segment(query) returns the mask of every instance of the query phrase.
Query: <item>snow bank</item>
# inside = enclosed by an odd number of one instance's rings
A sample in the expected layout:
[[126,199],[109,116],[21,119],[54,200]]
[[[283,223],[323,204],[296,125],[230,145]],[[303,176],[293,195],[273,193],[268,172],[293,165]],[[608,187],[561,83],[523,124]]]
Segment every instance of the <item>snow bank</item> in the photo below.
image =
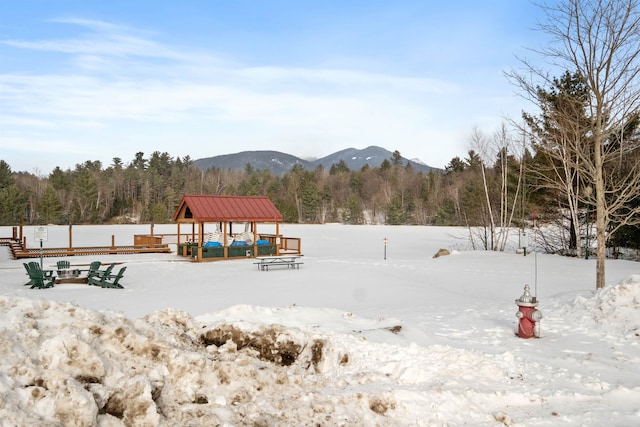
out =
[[640,338],[640,275],[632,275],[613,286],[609,286],[597,291],[591,297],[577,296],[568,310],[571,316],[578,316],[582,321],[577,323],[583,331],[591,331],[595,330],[614,341],[624,340],[637,342]]
[[[312,330],[246,322],[203,324],[179,310],[164,310],[134,321],[114,313],[98,313],[69,304],[12,297],[0,297],[1,374],[0,381],[0,417],[5,425],[125,426],[226,425],[320,425],[328,426],[397,425],[429,425],[445,419],[469,419],[488,425],[509,417],[503,412],[505,396],[495,391],[498,384],[513,381],[514,359],[509,352],[496,356],[445,346],[420,347],[373,343],[357,335],[316,333]],[[401,332],[399,327],[382,330],[389,334]]]

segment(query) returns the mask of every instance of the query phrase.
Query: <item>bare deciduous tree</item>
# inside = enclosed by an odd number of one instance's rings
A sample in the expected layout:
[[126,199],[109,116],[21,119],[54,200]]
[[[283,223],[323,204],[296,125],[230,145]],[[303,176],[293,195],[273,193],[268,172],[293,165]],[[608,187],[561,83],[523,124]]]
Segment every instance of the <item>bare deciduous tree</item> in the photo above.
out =
[[[510,153],[513,148],[513,142],[504,122],[491,140],[485,138],[477,128],[474,129],[471,138],[471,146],[479,153],[482,184],[484,192],[485,206],[487,214],[487,223],[483,232],[475,234],[484,242],[484,247],[491,250],[504,251],[506,246],[515,213],[517,209],[517,204],[522,185],[523,169],[522,155],[519,161],[519,169],[515,189],[510,187],[509,180],[511,176],[510,171]],[[489,183],[486,163],[492,158],[497,158],[497,163],[493,169],[499,171],[499,202],[495,202],[492,197],[494,192]]]
[[[629,123],[636,120],[640,98],[640,6],[637,0],[562,0],[552,5],[542,5],[546,20],[539,28],[551,38],[551,44],[536,52],[557,69],[575,71],[583,80],[587,90],[586,115],[589,119],[585,141],[586,149],[576,150],[581,176],[594,191],[590,194],[586,192],[577,194],[582,201],[594,205],[596,214],[597,257],[596,268],[596,288],[603,288],[605,284],[605,262],[607,235],[623,225],[640,223],[640,208],[629,203],[640,194],[640,167],[637,163],[623,170],[616,165],[629,151],[638,151],[638,142],[629,135],[620,135]],[[528,61],[523,61],[529,77],[513,73],[509,76],[536,102],[535,86],[530,79],[542,79],[543,86],[550,86],[550,80],[545,72]]]

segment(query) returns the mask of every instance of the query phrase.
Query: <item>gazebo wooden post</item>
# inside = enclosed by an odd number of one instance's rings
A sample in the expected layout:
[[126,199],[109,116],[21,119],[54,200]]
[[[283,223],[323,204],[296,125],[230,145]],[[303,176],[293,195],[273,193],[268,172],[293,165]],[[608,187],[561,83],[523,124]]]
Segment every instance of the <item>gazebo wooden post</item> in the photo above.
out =
[[258,250],[257,239],[258,235],[257,230],[257,222],[253,221],[251,222],[251,226],[253,233],[253,255],[254,257],[258,256]]
[[279,224],[280,223],[276,222],[276,238],[275,236],[276,242],[276,255],[279,256],[280,254],[280,247],[281,241],[279,228]]
[[227,259],[228,257],[228,247],[227,228],[228,222],[224,222],[223,239],[223,258]]
[[187,251],[188,249],[186,245],[183,249],[182,254],[180,250],[181,238],[181,223],[178,219],[177,226],[177,238],[176,253],[179,255],[185,256],[187,255]]
[[197,254],[197,260],[198,262],[202,262],[202,248],[203,234],[204,222],[199,222],[198,225],[198,233]]

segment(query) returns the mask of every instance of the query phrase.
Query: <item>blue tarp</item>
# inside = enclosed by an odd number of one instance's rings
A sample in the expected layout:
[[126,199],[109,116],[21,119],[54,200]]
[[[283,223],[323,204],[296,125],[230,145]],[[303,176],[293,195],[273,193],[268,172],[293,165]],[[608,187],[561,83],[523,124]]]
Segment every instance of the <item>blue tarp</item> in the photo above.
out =
[[[222,245],[221,243],[213,241],[209,241],[204,244],[203,247],[221,247]],[[248,243],[244,241],[233,241],[230,246],[248,246]],[[269,241],[261,239],[262,240],[257,240],[256,244],[260,246],[269,245],[270,245]]]

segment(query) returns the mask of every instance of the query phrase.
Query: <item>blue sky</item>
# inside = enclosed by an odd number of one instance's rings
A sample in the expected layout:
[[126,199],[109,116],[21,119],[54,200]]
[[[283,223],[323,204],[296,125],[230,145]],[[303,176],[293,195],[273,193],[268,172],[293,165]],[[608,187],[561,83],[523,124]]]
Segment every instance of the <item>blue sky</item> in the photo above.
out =
[[88,160],[100,160],[106,168],[116,156],[128,164],[140,150],[147,158],[154,150],[194,159],[249,150],[277,150],[305,158],[321,157],[343,149],[376,145],[442,168],[455,156],[464,157],[470,147],[470,135],[475,126],[490,136],[506,118],[518,118],[522,109],[533,111],[504,76],[504,72],[521,66],[516,58],[529,56],[527,48],[539,48],[541,35],[535,28],[541,11],[527,0],[395,1],[361,0],[180,1],[0,0],[0,155],[13,169],[46,175],[56,166],[66,169]]

